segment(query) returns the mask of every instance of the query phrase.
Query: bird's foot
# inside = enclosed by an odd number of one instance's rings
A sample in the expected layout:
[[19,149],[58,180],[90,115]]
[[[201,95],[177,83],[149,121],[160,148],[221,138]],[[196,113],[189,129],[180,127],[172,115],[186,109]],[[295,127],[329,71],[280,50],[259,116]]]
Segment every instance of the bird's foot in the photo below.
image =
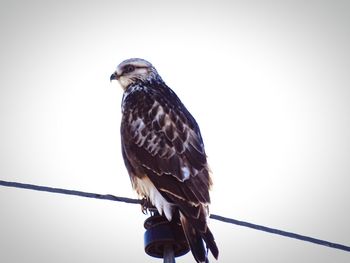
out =
[[141,200],[141,209],[142,213],[146,215],[147,213],[148,215],[148,209],[153,206],[151,205],[153,204],[151,204],[149,199],[145,197]]
[[157,208],[152,204],[148,198],[144,197],[141,201],[141,209],[142,213],[146,215],[146,213],[147,215],[149,211],[151,215],[155,215],[153,214],[157,213]]

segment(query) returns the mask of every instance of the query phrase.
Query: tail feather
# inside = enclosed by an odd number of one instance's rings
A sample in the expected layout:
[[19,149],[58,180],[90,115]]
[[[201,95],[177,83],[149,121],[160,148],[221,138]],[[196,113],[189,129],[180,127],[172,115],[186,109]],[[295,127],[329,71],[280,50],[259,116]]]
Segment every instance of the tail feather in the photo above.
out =
[[190,247],[192,253],[197,263],[209,263],[207,255],[207,251],[204,246],[203,239],[205,242],[207,247],[211,252],[216,259],[218,258],[218,249],[213,236],[211,232],[208,227],[207,227],[205,232],[201,232],[195,228],[194,223],[189,220],[180,212],[180,219],[185,235]]
[[202,233],[202,237],[204,240],[206,244],[208,249],[210,249],[210,250],[213,255],[215,259],[218,259],[219,252],[218,248],[214,239],[214,237],[212,233],[209,228],[208,226],[207,229],[205,233]]

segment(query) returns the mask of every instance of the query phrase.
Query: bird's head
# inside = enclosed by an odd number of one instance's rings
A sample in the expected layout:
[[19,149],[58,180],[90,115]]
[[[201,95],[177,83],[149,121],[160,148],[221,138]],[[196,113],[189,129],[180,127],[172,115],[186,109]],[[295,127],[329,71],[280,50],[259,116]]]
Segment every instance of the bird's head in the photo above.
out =
[[143,59],[137,58],[132,58],[124,61],[120,63],[117,67],[116,71],[110,76],[110,80],[118,80],[124,91],[132,84],[139,82],[144,82],[148,80],[156,79],[160,79],[160,78],[156,70],[152,65],[152,64],[147,61]]

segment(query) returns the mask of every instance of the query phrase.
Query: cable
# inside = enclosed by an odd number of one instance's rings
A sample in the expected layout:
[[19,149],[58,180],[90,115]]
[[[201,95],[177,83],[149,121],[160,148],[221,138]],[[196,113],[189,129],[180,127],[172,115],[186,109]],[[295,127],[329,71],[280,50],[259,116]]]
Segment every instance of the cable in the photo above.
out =
[[217,220],[224,222],[233,224],[250,228],[257,230],[266,232],[283,236],[300,240],[313,243],[316,244],[326,246],[331,248],[338,249],[350,252],[350,247],[344,245],[331,242],[319,239],[294,233],[281,230],[251,223],[225,217],[213,214],[211,214],[209,218]]
[[[277,229],[255,224],[238,220],[225,217],[219,215],[211,214],[209,218],[223,222],[237,225],[254,229],[260,231],[262,231],[282,236],[296,239],[328,247],[345,251],[350,252],[350,247],[345,245],[335,243],[324,240],[318,239],[311,237],[298,234]],[[18,188],[55,193],[91,198],[114,201],[123,202],[133,204],[141,204],[143,200],[121,197],[108,194],[105,195],[80,191],[57,188],[14,182],[0,180],[0,185],[2,186]]]
[[115,196],[114,195],[106,194],[107,195],[85,192],[81,191],[56,188],[44,186],[14,182],[11,182],[0,180],[0,185],[10,187],[20,188],[46,192],[56,193],[68,195],[72,195],[90,198],[100,199],[114,201],[129,203],[134,204],[141,204],[142,200]]

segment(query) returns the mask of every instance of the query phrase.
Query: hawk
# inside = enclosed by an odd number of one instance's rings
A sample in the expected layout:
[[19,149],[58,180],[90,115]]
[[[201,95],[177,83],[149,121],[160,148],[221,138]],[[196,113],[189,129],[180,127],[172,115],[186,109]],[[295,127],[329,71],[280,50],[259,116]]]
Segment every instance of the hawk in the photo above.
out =
[[124,61],[118,65],[116,71],[111,75],[110,80],[118,80],[124,91],[122,102],[121,141],[123,158],[131,180],[132,186],[139,196],[148,200],[157,208],[158,212],[170,221],[175,218],[179,218],[188,243],[196,262],[208,262],[207,253],[203,241],[216,259],[218,258],[218,249],[213,236],[207,224],[208,213],[208,206],[210,202],[209,190],[212,184],[202,137],[197,122],[177,96],[164,82],[153,65],[144,59],[134,58]]

